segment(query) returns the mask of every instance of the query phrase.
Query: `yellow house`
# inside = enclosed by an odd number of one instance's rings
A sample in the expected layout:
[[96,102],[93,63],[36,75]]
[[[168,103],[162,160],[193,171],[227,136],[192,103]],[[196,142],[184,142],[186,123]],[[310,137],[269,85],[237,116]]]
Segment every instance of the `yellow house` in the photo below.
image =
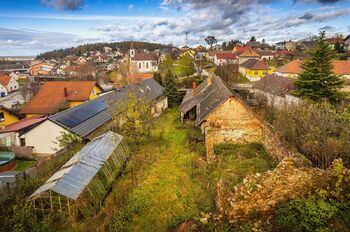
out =
[[16,122],[20,120],[21,119],[20,115],[12,110],[7,108],[3,106],[0,106],[0,125],[2,126],[6,126]]
[[190,50],[187,50],[179,55],[181,56],[179,57],[182,57],[188,55],[193,58],[194,58],[197,52],[193,49],[188,49]]
[[263,61],[255,59],[250,59],[239,65],[239,71],[242,75],[246,77],[251,81],[257,81],[259,80],[266,75],[269,74],[271,75],[275,70],[275,68],[272,68],[268,66],[268,64]]
[[96,81],[49,81],[44,84],[39,91],[24,107],[21,112],[26,115],[27,118],[34,116],[43,115],[50,115],[58,112],[62,110],[76,106],[90,100],[97,98],[103,90]]

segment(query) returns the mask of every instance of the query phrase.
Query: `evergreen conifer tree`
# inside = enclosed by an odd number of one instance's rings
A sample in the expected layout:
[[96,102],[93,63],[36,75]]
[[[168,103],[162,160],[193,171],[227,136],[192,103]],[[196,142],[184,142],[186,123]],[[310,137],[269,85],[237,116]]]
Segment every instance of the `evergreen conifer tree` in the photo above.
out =
[[161,85],[163,85],[163,81],[160,73],[159,72],[155,72],[153,76],[154,80],[156,81]]
[[302,67],[304,71],[300,74],[295,84],[297,88],[295,92],[296,95],[308,100],[315,102],[319,102],[325,99],[333,103],[337,102],[341,100],[341,96],[338,90],[342,87],[343,80],[338,76],[333,73],[333,68],[332,61],[334,54],[332,50],[329,46],[325,39],[325,32],[321,32],[315,49],[309,52],[311,57],[303,62]]
[[164,95],[168,97],[168,101],[170,105],[179,104],[180,100],[181,97],[176,85],[176,81],[173,76],[170,70],[168,70],[168,72],[164,81]]

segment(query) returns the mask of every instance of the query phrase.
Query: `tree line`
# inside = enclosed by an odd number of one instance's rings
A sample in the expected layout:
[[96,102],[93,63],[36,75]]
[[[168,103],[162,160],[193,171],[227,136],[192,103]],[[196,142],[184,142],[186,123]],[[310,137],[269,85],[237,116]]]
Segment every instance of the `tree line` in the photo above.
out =
[[[82,56],[85,52],[94,51],[104,52],[104,47],[111,47],[114,51],[117,47],[118,48],[125,52],[130,49],[131,45],[131,41],[123,41],[123,42],[101,43],[87,44],[69,48],[59,49],[39,54],[36,58],[39,59],[48,59],[63,58],[69,55],[71,55]],[[142,42],[138,41],[133,41],[133,47],[136,49],[144,49],[153,50],[157,49],[170,48],[174,47],[174,46],[170,44],[166,45],[157,43]]]

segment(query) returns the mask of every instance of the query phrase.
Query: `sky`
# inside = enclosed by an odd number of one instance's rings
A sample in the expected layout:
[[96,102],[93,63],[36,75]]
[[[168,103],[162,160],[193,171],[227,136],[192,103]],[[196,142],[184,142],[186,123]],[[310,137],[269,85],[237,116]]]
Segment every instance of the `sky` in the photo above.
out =
[[250,36],[255,36],[259,41],[263,39],[270,43],[291,39],[297,40],[318,34],[320,30],[325,30],[328,36],[337,34],[350,35],[350,0],[134,0],[0,0],[0,56],[36,55],[50,50],[75,46],[82,44],[99,42],[136,41],[144,41],[171,44],[182,47],[186,42],[186,32],[188,32],[188,46],[195,46],[200,44],[205,45],[204,38],[209,35],[215,36],[219,42],[228,41],[232,39],[249,40]]

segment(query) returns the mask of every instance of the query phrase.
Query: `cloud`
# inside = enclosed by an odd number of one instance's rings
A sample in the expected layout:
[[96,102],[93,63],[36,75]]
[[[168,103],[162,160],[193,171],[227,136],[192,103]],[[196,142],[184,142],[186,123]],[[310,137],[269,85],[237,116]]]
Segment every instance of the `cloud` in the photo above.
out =
[[81,9],[85,3],[84,0],[41,0],[41,3],[47,6],[49,6],[53,7],[58,10],[68,10],[73,11]]
[[128,11],[132,11],[134,9],[134,5],[130,4],[128,6]]
[[17,30],[5,28],[0,28],[0,49],[1,53],[8,52],[12,50],[20,50],[24,51],[31,52],[31,56],[34,53],[61,48],[69,47],[75,44],[78,39],[78,37],[74,35],[62,33],[48,32],[37,31],[31,30]]
[[333,31],[335,28],[331,26],[324,26],[318,29],[321,31]]

